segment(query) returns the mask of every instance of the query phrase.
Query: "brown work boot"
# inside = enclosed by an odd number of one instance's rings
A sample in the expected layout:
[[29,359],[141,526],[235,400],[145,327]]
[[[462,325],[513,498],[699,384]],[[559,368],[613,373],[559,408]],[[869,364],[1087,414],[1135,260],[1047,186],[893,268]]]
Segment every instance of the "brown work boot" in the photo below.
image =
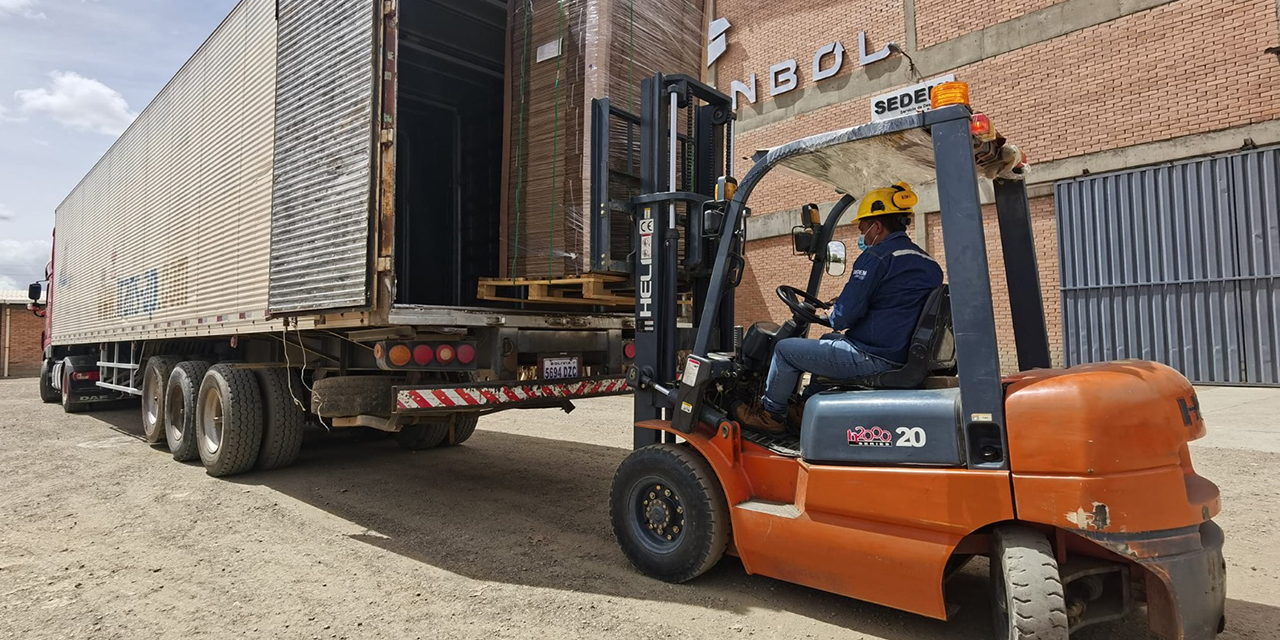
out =
[[743,403],[735,409],[735,419],[744,427],[763,432],[777,435],[786,433],[787,429],[786,425],[761,406]]
[[787,414],[787,423],[798,433],[803,423],[804,405],[803,401],[789,403]]

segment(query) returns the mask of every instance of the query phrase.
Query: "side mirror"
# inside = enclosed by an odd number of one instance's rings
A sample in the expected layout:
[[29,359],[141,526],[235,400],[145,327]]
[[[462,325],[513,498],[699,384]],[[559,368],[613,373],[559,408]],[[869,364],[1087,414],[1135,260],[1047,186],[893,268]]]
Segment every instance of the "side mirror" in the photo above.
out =
[[42,296],[43,288],[40,282],[29,284],[28,293],[28,298],[34,302],[38,302]]
[[841,276],[846,272],[847,256],[847,251],[844,243],[837,241],[833,241],[828,244],[826,254],[826,272],[829,276],[836,277]]

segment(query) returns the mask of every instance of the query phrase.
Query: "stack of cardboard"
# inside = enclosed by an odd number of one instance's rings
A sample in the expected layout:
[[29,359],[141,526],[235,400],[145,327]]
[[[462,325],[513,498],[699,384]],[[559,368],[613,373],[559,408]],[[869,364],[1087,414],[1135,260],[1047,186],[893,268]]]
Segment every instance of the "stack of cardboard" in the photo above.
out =
[[[515,278],[559,278],[589,271],[590,120],[592,99],[609,97],[615,105],[638,114],[640,81],[657,72],[699,75],[703,60],[704,0],[511,0],[508,57],[509,126],[506,138],[507,174],[503,218],[503,276]],[[624,215],[612,226],[620,246],[626,246],[630,231]]]

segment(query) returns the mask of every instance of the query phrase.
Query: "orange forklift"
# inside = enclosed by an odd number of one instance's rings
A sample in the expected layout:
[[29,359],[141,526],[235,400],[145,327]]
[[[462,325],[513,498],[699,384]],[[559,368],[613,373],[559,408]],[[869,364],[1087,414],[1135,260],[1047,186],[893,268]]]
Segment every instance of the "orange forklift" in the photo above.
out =
[[[660,580],[683,583],[709,570],[726,553],[739,557],[747,571],[939,619],[948,618],[947,580],[975,556],[988,556],[997,639],[1064,640],[1081,628],[1122,618],[1144,606],[1151,632],[1170,640],[1211,639],[1224,629],[1225,574],[1218,488],[1194,472],[1187,443],[1206,434],[1193,386],[1173,368],[1141,360],[1052,369],[1020,153],[969,105],[967,86],[955,82],[934,90],[932,110],[804,138],[759,154],[739,185],[729,177],[734,118],[728,97],[690,77],[657,75],[642,84],[642,113],[630,114],[599,100],[593,108],[593,203],[602,221],[628,211],[635,230],[627,266],[637,282],[636,360],[628,375],[635,392],[635,451],[620,464],[611,489],[611,520],[623,553],[642,572]],[[817,294],[823,275],[843,276],[846,252],[833,233],[858,193],[899,181],[936,184],[950,281],[930,296],[914,332],[909,361],[898,369],[860,380],[814,380],[820,391],[796,396],[804,411],[797,431],[780,437],[746,430],[728,416],[732,403],[759,399],[775,343],[824,323]],[[793,233],[794,249],[814,262],[806,288],[779,285],[777,292],[793,314],[781,324],[759,322],[744,331],[733,323],[734,290],[742,278],[749,197],[765,175],[780,167],[846,194],[824,218],[810,205]],[[1020,373],[1001,376],[979,181],[992,179]],[[691,323],[680,318],[680,299],[693,300]],[[611,266],[607,249],[595,255],[597,269]],[[616,199],[619,184],[632,189]]]

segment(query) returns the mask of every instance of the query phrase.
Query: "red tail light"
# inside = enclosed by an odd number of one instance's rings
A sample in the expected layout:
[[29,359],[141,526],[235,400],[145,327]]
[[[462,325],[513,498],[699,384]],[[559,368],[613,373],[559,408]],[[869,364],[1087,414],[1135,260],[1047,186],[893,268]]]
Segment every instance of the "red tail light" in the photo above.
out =
[[415,363],[420,366],[425,366],[431,364],[435,358],[435,354],[431,346],[423,344],[416,347],[413,352],[413,358]]
[[70,378],[74,381],[95,381],[99,380],[99,372],[95,371],[85,371],[81,372],[73,372]]
[[467,344],[462,344],[457,347],[457,360],[462,364],[470,364],[474,361],[476,354],[474,346]]
[[453,362],[456,354],[454,348],[449,345],[440,345],[436,351],[437,358],[441,364],[449,364]]

